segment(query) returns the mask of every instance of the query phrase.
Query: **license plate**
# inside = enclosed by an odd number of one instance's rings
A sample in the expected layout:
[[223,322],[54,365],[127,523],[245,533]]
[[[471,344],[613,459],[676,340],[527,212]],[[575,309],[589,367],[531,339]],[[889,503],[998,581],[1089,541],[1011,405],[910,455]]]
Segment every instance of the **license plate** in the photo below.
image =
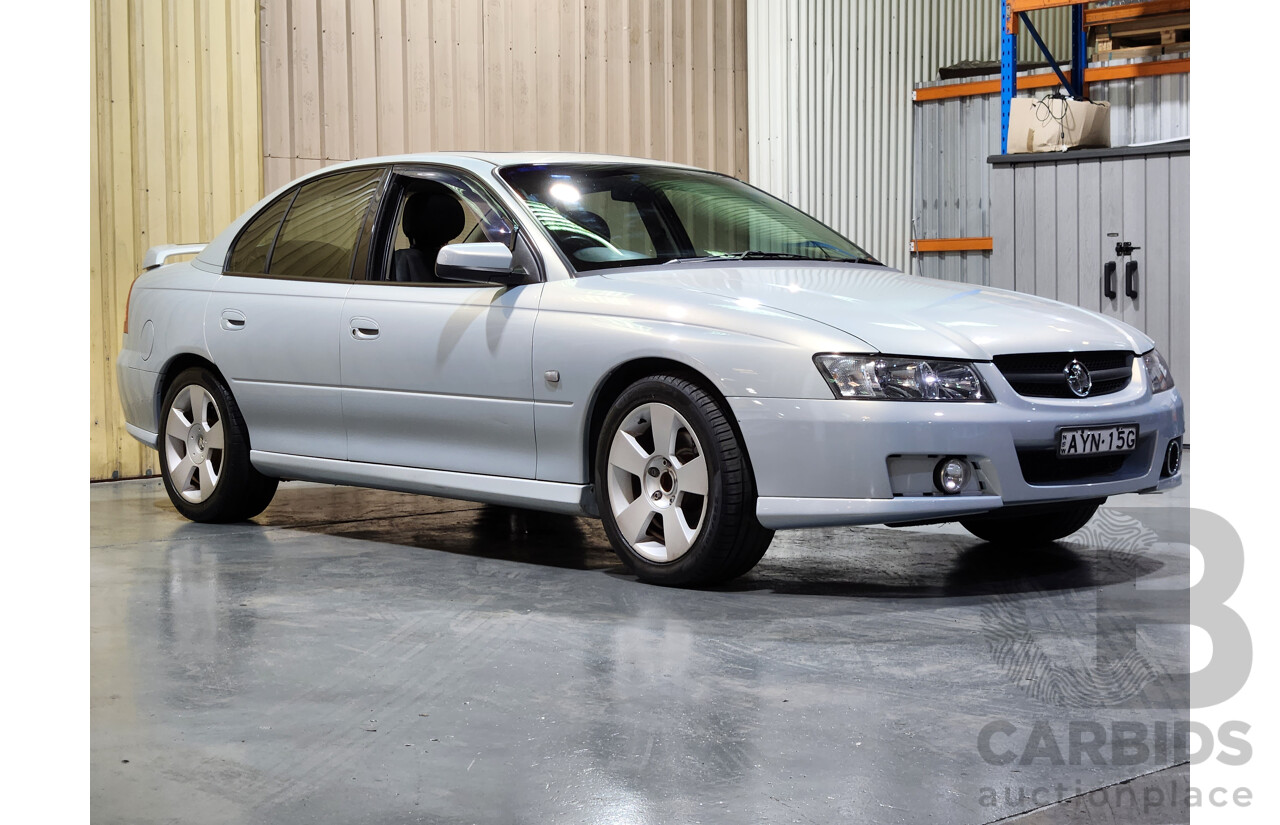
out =
[[1139,427],[1135,424],[1123,424],[1098,427],[1063,428],[1059,430],[1058,447],[1058,457],[1065,458],[1125,453],[1135,450]]

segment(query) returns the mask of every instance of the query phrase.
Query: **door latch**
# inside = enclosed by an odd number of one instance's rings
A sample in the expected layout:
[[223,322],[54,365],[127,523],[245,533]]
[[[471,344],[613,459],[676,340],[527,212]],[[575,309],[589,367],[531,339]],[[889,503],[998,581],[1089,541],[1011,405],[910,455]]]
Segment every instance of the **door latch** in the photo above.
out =
[[1138,246],[1134,246],[1131,242],[1116,242],[1115,251],[1117,256],[1127,256],[1132,255],[1133,252],[1142,248]]

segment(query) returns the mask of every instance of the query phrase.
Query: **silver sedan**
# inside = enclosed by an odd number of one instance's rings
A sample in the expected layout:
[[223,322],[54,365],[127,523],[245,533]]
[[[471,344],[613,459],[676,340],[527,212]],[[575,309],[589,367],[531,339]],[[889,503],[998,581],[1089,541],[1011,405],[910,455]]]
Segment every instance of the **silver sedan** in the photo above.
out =
[[[672,164],[597,155],[440,154],[370,159],[326,168],[272,193],[207,245],[156,247],[131,292],[117,374],[130,433],[160,451],[163,480],[175,507],[190,520],[220,522],[250,519],[268,506],[280,477],[357,485],[600,517],[620,558],[644,581],[688,586],[726,581],[754,567],[777,529],[830,525],[956,521],[989,542],[1044,543],[1082,528],[1107,496],[1179,485],[1184,410],[1166,363],[1147,336],[1111,318],[1029,295],[908,276],[885,267],[849,240],[792,207],[732,177]],[[179,252],[198,253],[192,261],[164,264]]]

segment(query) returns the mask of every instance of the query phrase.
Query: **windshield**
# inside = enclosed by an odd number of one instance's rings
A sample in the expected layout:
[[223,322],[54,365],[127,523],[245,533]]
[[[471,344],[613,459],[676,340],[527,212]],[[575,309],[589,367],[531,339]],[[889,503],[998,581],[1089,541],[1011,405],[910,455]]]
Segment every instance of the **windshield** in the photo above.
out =
[[499,173],[523,200],[578,272],[679,261],[728,259],[803,260],[879,263],[839,234],[787,204],[733,178],[712,173],[668,167],[615,164],[537,164],[503,168]]

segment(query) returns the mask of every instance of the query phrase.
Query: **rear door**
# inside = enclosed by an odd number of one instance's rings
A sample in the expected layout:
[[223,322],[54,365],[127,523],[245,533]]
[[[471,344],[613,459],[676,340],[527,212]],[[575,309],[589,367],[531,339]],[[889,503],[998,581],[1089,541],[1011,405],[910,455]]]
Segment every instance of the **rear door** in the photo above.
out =
[[227,269],[217,283],[205,312],[206,341],[215,363],[228,380],[248,428],[253,450],[329,458],[346,458],[346,440],[341,403],[339,343],[343,326],[342,308],[357,271],[363,278],[372,215],[386,172],[383,166],[325,175],[287,192],[250,222],[232,246]]

